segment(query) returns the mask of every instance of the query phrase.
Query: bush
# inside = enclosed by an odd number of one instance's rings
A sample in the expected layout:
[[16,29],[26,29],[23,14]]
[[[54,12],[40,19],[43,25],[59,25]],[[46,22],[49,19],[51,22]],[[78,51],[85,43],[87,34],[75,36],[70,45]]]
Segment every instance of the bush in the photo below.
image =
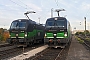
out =
[[76,37],[76,39],[80,42],[78,43],[82,43],[80,44],[84,43],[84,40],[79,39],[81,38]]
[[84,40],[80,40],[79,43],[83,44],[84,42]]
[[83,32],[76,32],[75,35],[85,35],[85,33]]
[[9,33],[6,29],[6,31],[2,28],[0,28],[0,41],[6,41],[9,37]]
[[0,34],[0,41],[3,41],[3,35]]
[[85,38],[85,40],[90,41],[90,38]]
[[[86,34],[90,33],[88,32],[90,31],[86,30]],[[85,31],[84,32],[85,34]]]
[[79,35],[79,32],[76,32],[75,35]]

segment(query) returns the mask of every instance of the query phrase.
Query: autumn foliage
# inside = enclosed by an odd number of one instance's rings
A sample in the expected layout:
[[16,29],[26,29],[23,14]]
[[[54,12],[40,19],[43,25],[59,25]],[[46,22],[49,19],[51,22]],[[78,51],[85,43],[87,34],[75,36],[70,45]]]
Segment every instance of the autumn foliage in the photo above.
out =
[[6,41],[9,37],[9,31],[6,30],[2,28],[0,28],[0,41]]
[[8,32],[4,32],[3,35],[3,39],[5,42],[7,38],[8,40],[9,36],[9,32],[7,31]]

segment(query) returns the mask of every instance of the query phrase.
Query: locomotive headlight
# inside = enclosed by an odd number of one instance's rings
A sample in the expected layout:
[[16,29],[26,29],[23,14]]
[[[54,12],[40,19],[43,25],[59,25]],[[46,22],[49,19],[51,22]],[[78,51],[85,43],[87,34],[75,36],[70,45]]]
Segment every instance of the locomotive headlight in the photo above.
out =
[[64,34],[65,38],[67,36],[67,32],[65,32]]
[[18,34],[15,35],[18,36]]
[[27,37],[27,34],[25,34],[25,37]]
[[67,34],[67,33],[65,33],[64,35],[66,38]]
[[46,33],[45,36],[46,38]]
[[46,34],[45,33],[44,38],[46,38]]
[[56,36],[56,34],[53,35]]

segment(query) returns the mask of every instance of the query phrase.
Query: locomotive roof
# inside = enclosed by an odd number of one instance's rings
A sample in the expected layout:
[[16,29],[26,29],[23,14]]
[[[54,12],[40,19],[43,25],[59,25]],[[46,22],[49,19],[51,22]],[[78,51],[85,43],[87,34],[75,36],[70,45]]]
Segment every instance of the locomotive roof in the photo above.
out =
[[68,20],[64,17],[52,17],[54,18],[49,18],[46,20],[55,20],[55,18],[62,19]]
[[19,19],[15,20],[12,22],[17,21],[27,21],[31,23],[36,24],[36,22],[31,20],[32,19],[27,20],[29,19]]

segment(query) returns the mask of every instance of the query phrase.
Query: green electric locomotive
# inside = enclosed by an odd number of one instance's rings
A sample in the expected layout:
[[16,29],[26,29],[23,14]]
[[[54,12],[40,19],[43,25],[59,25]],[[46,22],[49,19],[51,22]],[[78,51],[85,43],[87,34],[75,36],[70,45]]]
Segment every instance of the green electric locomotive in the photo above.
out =
[[71,34],[71,26],[69,21],[64,17],[55,17],[47,19],[45,26],[45,32],[44,43],[49,45],[49,47],[55,47],[55,48],[59,47],[63,48],[69,44],[67,43],[70,43],[72,37]]
[[10,39],[9,37],[8,42],[11,44],[15,44],[19,46],[22,45],[20,46],[27,45],[25,46],[30,45],[31,45],[35,43],[39,43],[42,42],[43,44],[44,40],[44,26],[41,24],[37,24],[36,22],[29,19],[30,20],[26,19],[18,19],[16,20],[15,20],[12,22],[9,30],[10,34]]

